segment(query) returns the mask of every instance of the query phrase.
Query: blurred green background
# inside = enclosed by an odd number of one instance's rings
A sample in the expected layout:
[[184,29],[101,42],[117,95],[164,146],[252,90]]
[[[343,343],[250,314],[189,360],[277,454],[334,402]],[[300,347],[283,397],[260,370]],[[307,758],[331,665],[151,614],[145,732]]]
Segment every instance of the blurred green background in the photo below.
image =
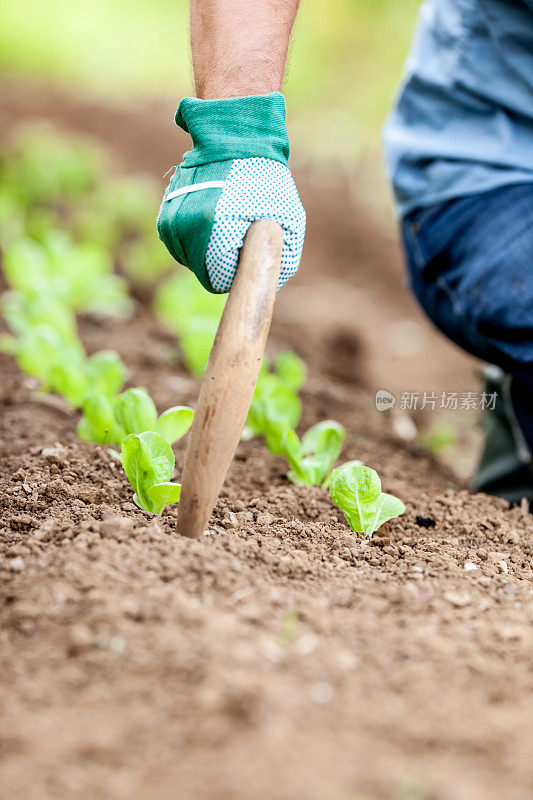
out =
[[[159,94],[177,98],[191,91],[188,39],[188,0],[95,0],[85,4],[65,0],[0,0],[0,65],[4,73],[16,73],[48,79],[109,96],[116,102],[125,97]],[[341,151],[347,159],[365,150],[379,149],[379,130],[400,76],[420,0],[303,0],[293,39],[286,89],[293,137],[309,156],[321,156],[335,148],[335,158]]]

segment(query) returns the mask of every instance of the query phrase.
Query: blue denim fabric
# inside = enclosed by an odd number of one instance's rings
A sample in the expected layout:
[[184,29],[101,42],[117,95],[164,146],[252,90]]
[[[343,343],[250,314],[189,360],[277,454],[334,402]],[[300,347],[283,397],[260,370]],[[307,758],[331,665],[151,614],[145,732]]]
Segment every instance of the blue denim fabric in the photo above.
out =
[[420,304],[434,324],[449,338],[469,353],[499,366],[513,376],[513,396],[516,412],[529,444],[533,448],[533,183],[524,183],[502,187],[482,193],[449,201],[411,213],[402,221],[402,232],[411,286]]
[[435,203],[482,192],[513,183],[533,182],[533,0],[425,0],[421,7],[415,38],[405,68],[401,87],[384,130],[384,144],[387,170],[393,185],[398,212],[402,216],[418,208],[425,208]]

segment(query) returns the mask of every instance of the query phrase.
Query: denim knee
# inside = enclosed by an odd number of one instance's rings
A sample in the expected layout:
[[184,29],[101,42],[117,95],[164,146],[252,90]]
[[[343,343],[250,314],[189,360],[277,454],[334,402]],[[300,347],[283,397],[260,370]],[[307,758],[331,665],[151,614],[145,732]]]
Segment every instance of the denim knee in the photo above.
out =
[[402,223],[402,233],[411,287],[419,302],[431,320],[446,336],[473,355],[496,364],[511,372],[529,372],[533,367],[533,183],[505,187],[470,197],[456,199],[409,215]]

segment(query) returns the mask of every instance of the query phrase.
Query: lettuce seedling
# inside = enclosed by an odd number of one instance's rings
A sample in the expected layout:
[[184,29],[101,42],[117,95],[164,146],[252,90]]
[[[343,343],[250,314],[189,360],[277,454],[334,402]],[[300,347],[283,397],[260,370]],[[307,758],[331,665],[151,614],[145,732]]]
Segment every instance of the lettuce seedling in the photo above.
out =
[[[355,459],[344,463],[342,466],[343,469],[349,467],[362,465],[362,461]],[[322,483],[322,488],[326,490],[330,488],[331,480],[333,475],[333,471],[329,473],[329,474]]]
[[184,270],[164,282],[157,293],[154,306],[157,315],[178,337],[187,368],[194,374],[200,377],[204,374],[216,331],[224,308],[226,296],[207,293],[189,272]]
[[55,203],[69,199],[78,199],[86,196],[103,174],[103,165],[100,152],[95,148],[78,139],[67,138],[54,132],[47,124],[36,123],[19,131],[5,168],[4,179],[20,197],[26,206],[44,203]]
[[89,395],[103,395],[109,399],[113,399],[123,386],[126,374],[125,366],[116,352],[112,351],[101,351],[86,359],[82,359],[66,361],[56,365],[51,370],[48,381],[48,388],[62,395],[72,406],[80,408]]
[[109,253],[100,245],[93,243],[75,244],[65,231],[52,229],[47,231],[40,244],[28,238],[19,239],[5,249],[3,265],[7,280],[12,288],[27,294],[31,293],[54,298],[76,311],[87,311],[99,316],[113,315],[126,317],[131,313],[132,305],[127,293],[126,282],[112,272],[112,262]]
[[303,387],[306,379],[307,369],[304,361],[291,351],[283,351],[274,359],[274,370],[285,386],[297,392]]
[[172,331],[180,336],[190,321],[200,317],[219,322],[225,303],[225,296],[206,292],[190,272],[182,269],[160,285],[153,305],[157,315]]
[[0,342],[0,349],[13,355],[16,359],[21,369],[29,375],[46,383],[54,366],[65,361],[82,359],[84,355],[83,347],[76,337],[64,337],[49,325],[41,324],[25,329],[18,337],[3,336]]
[[203,376],[205,372],[219,322],[219,319],[212,319],[200,316],[195,319],[189,320],[187,324],[183,326],[180,336],[180,344],[183,354],[186,367],[193,374],[199,377]]
[[381,492],[381,482],[377,473],[365,465],[344,465],[333,471],[331,479],[330,491],[333,502],[342,510],[352,530],[357,533],[362,532],[370,536],[385,522],[405,512],[405,506],[402,501],[391,495]]
[[114,406],[115,415],[121,426],[127,434],[138,434],[147,431],[155,431],[157,424],[157,412],[155,404],[144,388],[132,388],[125,391],[115,399]]
[[179,502],[181,486],[171,482],[175,464],[175,458],[169,443],[159,433],[147,431],[140,434],[129,434],[122,442],[121,455],[123,467],[134,491],[133,499],[136,505],[143,510],[153,514],[161,515],[163,511],[169,504]]
[[32,291],[24,292],[14,290],[6,292],[1,296],[0,305],[2,316],[13,333],[20,334],[32,327],[43,324],[55,329],[63,339],[76,338],[76,323],[75,316],[71,309],[52,296]]
[[311,427],[304,435],[300,441],[294,430],[285,431],[281,441],[283,452],[287,459],[291,468],[288,474],[289,480],[298,485],[322,485],[329,479],[332,468],[341,451],[346,432],[343,426],[333,420],[326,420]]
[[193,409],[185,406],[177,406],[169,408],[158,417],[155,405],[145,389],[139,388],[133,388],[127,390],[117,397],[114,406],[116,418],[127,434],[134,433],[141,433],[145,431],[153,431],[158,433],[166,439],[171,445],[184,436],[191,427],[194,415]]
[[258,382],[247,420],[247,426],[252,435],[263,435],[270,451],[275,455],[283,454],[282,438],[285,432],[296,427],[301,415],[301,402],[293,390],[283,384],[279,376],[272,374],[267,374]]
[[113,400],[102,394],[97,394],[89,397],[83,404],[83,416],[78,425],[77,431],[79,438],[85,441],[109,445],[119,445],[127,433],[116,419]]
[[432,456],[437,456],[442,454],[457,443],[456,435],[452,427],[448,424],[443,422],[434,426],[422,436],[421,444]]
[[83,417],[78,427],[78,434],[83,440],[112,445],[119,445],[125,436],[150,431],[157,433],[172,444],[187,433],[192,423],[194,413],[193,409],[183,406],[176,406],[168,409],[158,417],[155,404],[144,388],[130,388],[116,397],[108,397],[101,393],[91,396],[83,405]]
[[185,406],[176,406],[168,409],[159,416],[157,424],[157,430],[170,444],[174,443],[185,435],[189,430],[192,424],[194,416],[194,412],[192,408]]
[[136,239],[127,244],[121,259],[124,271],[134,280],[140,283],[152,285],[169,272],[172,267],[167,251],[160,244],[157,238],[150,235],[146,237]]

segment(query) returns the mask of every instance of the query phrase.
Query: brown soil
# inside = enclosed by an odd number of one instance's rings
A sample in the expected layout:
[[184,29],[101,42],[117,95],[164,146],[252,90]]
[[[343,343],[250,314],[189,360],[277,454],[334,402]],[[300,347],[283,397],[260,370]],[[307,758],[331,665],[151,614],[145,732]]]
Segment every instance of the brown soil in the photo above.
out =
[[[407,364],[419,381],[439,381],[447,391],[458,386],[451,375],[470,380],[471,364],[427,332],[442,361],[425,354],[391,367],[353,324],[333,326],[335,302],[357,295],[372,298],[381,318],[413,316],[398,273],[396,252],[374,223],[355,228],[333,216],[334,191],[327,198],[309,194],[312,207],[306,278],[300,277],[302,320],[278,317],[270,346],[292,345],[309,359],[310,375],[304,394],[304,426],[331,416],[350,430],[344,457],[359,458],[379,470],[385,488],[405,500],[408,512],[369,541],[354,536],[324,491],[292,486],[284,476],[282,460],[271,457],[257,441],[242,444],[206,535],[196,543],[175,535],[176,508],[170,509],[159,522],[134,508],[126,478],[104,449],[79,443],[75,434],[76,418],[61,403],[39,396],[8,357],[0,357],[3,453],[0,474],[0,670],[0,796],[16,800],[364,800],[525,800],[533,795],[532,605],[533,529],[530,516],[502,501],[455,488],[452,476],[421,451],[400,441],[373,405],[371,390],[389,374],[399,390],[417,387],[398,383]],[[81,321],[81,334],[90,352],[113,344],[129,367],[131,383],[147,385],[160,408],[195,401],[199,385],[173,360],[174,342],[142,308],[133,323]],[[8,123],[29,115],[32,102],[44,116],[71,115],[61,121],[119,142],[124,131],[124,155],[141,160],[151,148],[168,164],[163,133],[153,148],[156,126],[145,112],[110,111],[93,103],[47,95],[24,85],[16,97],[11,84],[5,90]],[[341,374],[334,358],[340,347],[349,364]],[[330,263],[339,295],[328,293]],[[361,268],[356,277],[341,270],[355,261]],[[181,445],[176,451],[178,476],[184,458]]]

